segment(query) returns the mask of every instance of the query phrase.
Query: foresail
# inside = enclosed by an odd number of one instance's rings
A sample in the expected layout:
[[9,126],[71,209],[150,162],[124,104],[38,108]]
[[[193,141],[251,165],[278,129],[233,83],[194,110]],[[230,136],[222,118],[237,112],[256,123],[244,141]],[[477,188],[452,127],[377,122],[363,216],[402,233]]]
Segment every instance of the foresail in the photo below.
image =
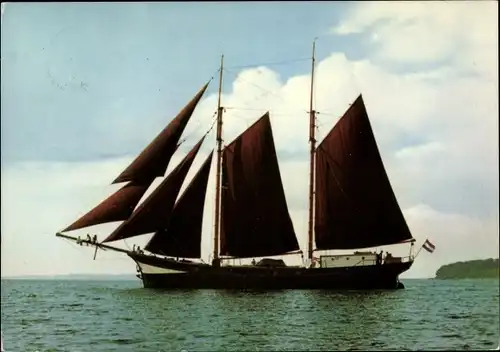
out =
[[193,112],[207,88],[208,82],[164,129],[112,183],[117,183],[129,181],[135,181],[139,183],[157,177],[164,176],[165,172],[172,157],[176,150],[181,136]]
[[398,243],[412,238],[411,234],[397,201],[385,170],[361,95],[360,95],[317,148],[316,153],[315,243],[317,249],[350,249],[372,247]]
[[169,218],[182,185],[189,170],[205,137],[205,135],[193,148],[178,165],[151,194],[135,211],[129,219],[121,224],[117,229],[106,238],[103,242],[109,242],[132,237],[148,233],[153,233],[165,228],[168,222]]
[[213,153],[211,153],[208,157],[174,206],[167,229],[156,232],[149,242],[144,248],[150,252],[162,255],[185,258],[201,258],[201,250],[202,228],[205,199]]
[[221,255],[240,257],[253,257],[279,255],[299,249],[299,247],[285,198],[273,137],[269,114],[268,112],[224,149],[223,154],[221,216],[220,251]]
[[143,183],[137,185],[134,181],[127,184],[69,226],[63,230],[63,232],[75,230],[95,225],[118,221],[123,221],[128,219],[152,182],[152,178],[149,182],[144,181]]

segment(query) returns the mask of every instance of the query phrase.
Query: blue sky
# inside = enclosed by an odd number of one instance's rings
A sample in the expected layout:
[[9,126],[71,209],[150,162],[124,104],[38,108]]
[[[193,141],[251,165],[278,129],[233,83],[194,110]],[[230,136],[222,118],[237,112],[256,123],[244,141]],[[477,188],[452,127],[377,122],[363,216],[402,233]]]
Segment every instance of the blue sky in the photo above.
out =
[[[79,272],[134,272],[128,259],[103,253],[94,263],[91,253],[54,237],[54,233],[68,225],[116,189],[110,183],[208,79],[217,74],[221,53],[225,55],[223,106],[228,107],[224,120],[224,135],[227,143],[265,112],[270,111],[286,196],[300,244],[305,242],[307,211],[307,110],[309,106],[310,60],[290,61],[310,58],[312,39],[318,37],[315,95],[319,140],[326,134],[353,100],[362,92],[388,174],[413,235],[421,244],[428,236],[439,249],[431,256],[422,253],[409,276],[432,276],[439,265],[452,261],[498,255],[498,14],[496,2],[375,2],[165,3],[9,4],[3,9],[1,39],[2,275]],[[213,80],[186,130],[186,150],[209,128],[216,105],[217,79]],[[208,190],[203,251],[210,252],[212,190]],[[193,167],[193,174],[215,141],[211,135]],[[103,239],[117,224],[90,229]],[[183,149],[172,161],[169,170],[182,158]],[[47,251],[58,256],[46,257]]]
[[[220,53],[225,53],[228,68],[239,65],[273,62],[310,57],[312,38],[327,32],[333,20],[349,4],[339,3],[273,3],[269,4],[249,3],[205,3],[47,4],[26,3],[10,5],[2,26],[2,57],[4,68],[2,83],[2,160],[85,160],[112,155],[135,152],[145,141],[131,130],[120,127],[136,124],[140,116],[147,118],[153,117],[144,128],[156,132],[165,122],[165,118],[175,113],[180,103],[187,101],[200,86],[217,72]],[[308,61],[276,68],[285,78],[307,69]],[[344,38],[336,39],[324,35],[326,43],[343,48],[351,46]],[[318,48],[318,59],[324,58],[326,53],[323,46]],[[217,88],[216,82],[209,88],[214,92]]]

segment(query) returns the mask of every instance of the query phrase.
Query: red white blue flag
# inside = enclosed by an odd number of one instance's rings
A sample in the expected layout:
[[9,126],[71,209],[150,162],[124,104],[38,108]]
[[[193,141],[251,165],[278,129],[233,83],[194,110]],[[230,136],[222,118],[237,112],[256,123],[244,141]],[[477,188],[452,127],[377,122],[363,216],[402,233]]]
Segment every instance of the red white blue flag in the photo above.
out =
[[427,252],[432,253],[433,253],[435,249],[435,245],[431,243],[427,238],[426,240],[422,246]]

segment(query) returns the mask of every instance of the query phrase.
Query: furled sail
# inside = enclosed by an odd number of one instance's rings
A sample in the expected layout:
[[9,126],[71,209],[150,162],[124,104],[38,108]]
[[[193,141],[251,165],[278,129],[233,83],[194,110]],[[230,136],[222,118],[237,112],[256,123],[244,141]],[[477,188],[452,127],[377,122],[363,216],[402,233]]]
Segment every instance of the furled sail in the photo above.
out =
[[227,256],[242,257],[251,257],[279,255],[299,249],[299,247],[285,198],[273,137],[269,114],[267,113],[256,122],[224,149],[223,154],[221,216],[220,253]]
[[146,182],[153,178],[163,176],[173,155],[177,149],[179,140],[193,112],[207,88],[208,82],[164,129],[112,183],[117,183],[129,181],[135,181],[138,183]]
[[411,234],[397,201],[385,170],[361,94],[316,149],[316,189],[315,218],[315,241],[317,249],[353,249],[393,244],[413,238]]
[[153,179],[139,184],[132,182],[127,184],[102,202],[65,229],[62,231],[70,231],[105,223],[127,220],[133,212],[135,207],[151,184]]
[[168,256],[187,258],[201,258],[201,246],[203,215],[207,187],[211,166],[212,152],[208,157],[188,186],[175,205],[168,224],[166,230],[160,230],[154,235],[145,247],[145,249],[153,253]]
[[109,242],[132,237],[143,234],[156,232],[166,227],[176,200],[182,185],[189,170],[205,137],[205,135],[193,148],[177,166],[135,211],[128,220],[124,222],[102,242]]

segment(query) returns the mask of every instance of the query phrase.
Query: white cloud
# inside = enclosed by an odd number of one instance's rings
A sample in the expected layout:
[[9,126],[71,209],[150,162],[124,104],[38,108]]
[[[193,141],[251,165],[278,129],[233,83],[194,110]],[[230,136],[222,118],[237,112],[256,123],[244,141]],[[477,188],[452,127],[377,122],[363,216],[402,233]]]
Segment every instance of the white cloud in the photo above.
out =
[[344,20],[332,29],[333,33],[344,35],[353,34],[366,34],[375,48],[374,57],[397,62],[412,63],[434,63],[443,60],[450,60],[464,68],[473,68],[487,74],[492,78],[497,76],[498,51],[497,47],[498,39],[498,3],[494,1],[464,1],[458,2],[438,1],[432,2],[413,1],[409,2],[373,2],[359,3]]
[[499,253],[498,218],[480,219],[472,217],[450,213],[440,213],[426,205],[419,204],[405,211],[406,218],[413,232],[423,239],[428,237],[436,247],[436,251],[430,255],[423,250],[416,261],[413,268],[406,275],[410,277],[419,276],[428,276],[432,277],[439,266],[452,262],[458,261],[498,257]]
[[0,18],[3,23],[3,17],[5,9],[6,3],[3,3],[3,1],[0,5]]
[[[377,3],[359,4],[334,30],[341,34],[357,33],[375,39],[375,51],[356,61],[350,60],[342,53],[334,53],[318,63],[315,101],[318,112],[318,140],[324,136],[359,93],[363,95],[387,171],[413,234],[420,243],[428,237],[438,246],[435,255],[422,254],[408,276],[431,276],[440,265],[451,261],[498,255],[498,105],[496,60],[498,47],[497,32],[489,30],[496,25],[496,3],[424,3],[408,3]],[[120,272],[133,270],[129,260],[109,254],[99,254],[96,263],[91,260],[92,254],[81,250],[63,251],[69,246],[53,236],[54,232],[67,225],[115,189],[108,184],[130,160],[110,160],[101,162],[62,164],[35,164],[13,165],[2,171],[2,269],[7,273],[33,273],[37,270],[81,272]],[[224,139],[229,142],[266,111],[270,111],[286,194],[297,234],[304,250],[307,225],[308,135],[308,105],[310,76],[306,74],[285,79],[268,67],[240,71],[236,76],[225,75],[225,84],[232,89],[221,99],[227,109],[224,118]],[[210,125],[217,98],[213,94],[202,101],[185,133],[191,146]],[[209,187],[204,225],[204,250],[206,259],[211,250],[214,187]],[[432,69],[414,69],[398,74],[386,65],[387,61],[411,63],[436,63]],[[116,225],[105,225],[96,231],[103,236]],[[59,259],[49,259],[44,250],[58,253]],[[191,176],[203,160],[200,155],[191,171]],[[181,159],[182,155],[174,157],[170,169]],[[406,248],[391,250],[398,254],[406,254]],[[206,145],[214,146],[213,132]],[[289,158],[290,153],[301,158]],[[209,182],[213,186],[213,173]]]

